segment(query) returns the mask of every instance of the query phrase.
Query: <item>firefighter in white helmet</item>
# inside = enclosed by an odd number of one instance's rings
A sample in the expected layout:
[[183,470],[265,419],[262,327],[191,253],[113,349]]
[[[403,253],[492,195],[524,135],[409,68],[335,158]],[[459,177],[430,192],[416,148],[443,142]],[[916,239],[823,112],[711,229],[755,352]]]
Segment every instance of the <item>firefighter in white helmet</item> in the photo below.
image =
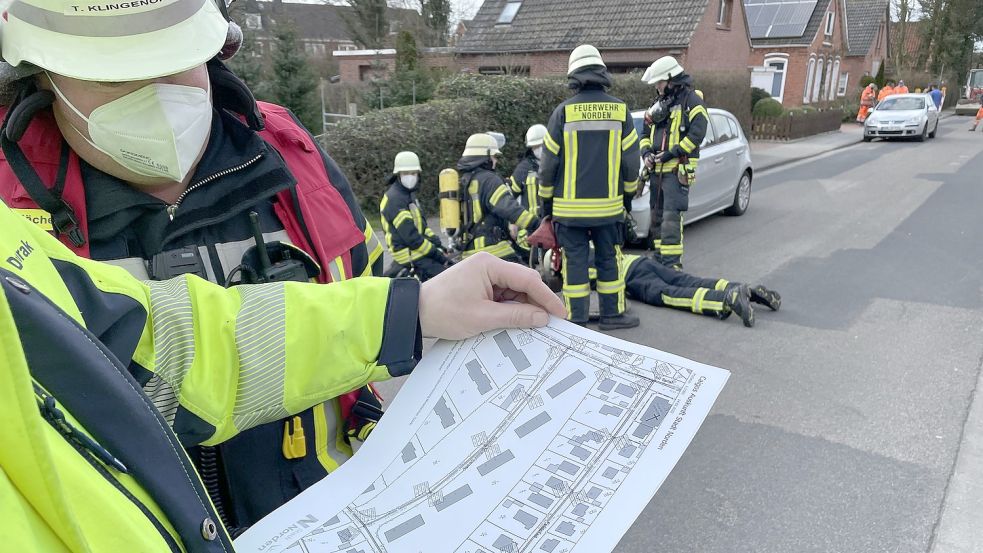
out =
[[683,214],[688,208],[690,187],[695,184],[700,145],[704,139],[709,123],[708,113],[701,97],[694,89],[692,79],[674,57],[666,56],[655,61],[643,74],[643,81],[658,88],[657,100],[646,113],[640,147],[646,168],[651,172],[650,182],[651,232],[654,259],[669,267],[681,269],[683,252]]
[[[56,498],[60,484],[39,491],[51,512],[27,509],[18,527],[39,530],[36,520],[60,523],[58,536],[35,532],[38,543],[15,549],[118,551],[185,550],[232,550],[222,526],[235,533],[301,492],[352,456],[351,439],[365,439],[381,413],[379,399],[363,384],[384,374],[370,367],[377,361],[399,374],[412,368],[419,284],[353,278],[381,273],[382,250],[344,175],[287,108],[259,102],[221,60],[235,52],[242,37],[221,0],[177,0],[79,3],[66,0],[17,0],[7,6],[0,24],[2,39],[0,197],[18,212],[39,223],[65,246],[47,248],[75,280],[54,290],[54,300],[68,306],[71,293],[95,299],[90,287],[119,280],[120,269],[91,280],[70,267],[99,265],[72,261],[66,246],[82,257],[112,261],[141,281],[183,279],[152,290],[209,290],[153,313],[153,321],[178,324],[178,335],[142,334],[140,319],[98,319],[103,310],[122,317],[120,300],[66,307],[99,339],[109,334],[109,348],[125,364],[117,382],[130,387],[135,405],[156,414],[161,438],[173,429],[196,462],[210,500],[181,449],[172,452],[173,468],[183,467],[180,480],[166,475],[164,459],[129,459],[131,477],[111,472],[105,478],[78,456],[86,471],[49,472],[50,482],[94,482],[103,487],[98,512],[77,509],[86,495],[68,490],[71,499]],[[323,356],[324,334],[301,354],[277,355],[277,347],[295,348],[275,337],[292,320],[290,332],[315,332],[323,320],[297,321],[303,300],[282,301],[272,287],[263,302],[275,311],[237,322],[233,307],[247,304],[247,293],[205,285],[313,279],[345,293],[313,291],[304,294],[349,298],[329,307],[334,321],[348,322],[348,332],[333,333],[336,351],[354,351],[367,344],[372,356],[351,367],[343,355]],[[223,364],[222,355],[236,349],[215,336],[232,337],[254,347],[257,335],[270,340],[270,353],[241,350],[244,374],[236,386],[238,366]],[[102,419],[88,422],[99,432],[131,416],[106,404]],[[385,305],[392,289],[391,306],[404,320],[387,319],[369,306],[374,296]],[[307,398],[322,398],[305,403],[275,392],[276,382]],[[224,324],[206,329],[201,317],[221,313]],[[0,239],[15,236],[5,207]],[[234,403],[256,391],[255,377],[262,378],[262,397]],[[0,472],[10,475],[9,457],[0,452]],[[155,538],[128,534],[138,528],[161,534]],[[0,480],[0,496],[11,497],[7,486]],[[56,272],[51,261],[45,261],[49,277]],[[129,352],[142,347],[130,366]]]
[[[396,267],[412,267],[415,275],[423,282],[441,273],[450,263],[445,254],[445,250],[440,240],[428,225],[426,216],[421,208],[416,196],[420,183],[421,170],[419,158],[414,152],[404,151],[395,155],[393,171],[388,181],[389,186],[380,203],[381,222],[387,244],[392,254]],[[386,274],[392,274],[398,270],[389,269]]]
[[592,242],[596,253],[597,285],[601,312],[600,325],[601,330],[635,327],[639,324],[639,318],[625,314],[625,285],[619,265],[619,251],[624,242],[626,212],[637,189],[639,170],[638,137],[625,102],[604,92],[612,85],[609,73],[597,49],[589,45],[580,45],[570,54],[568,69],[569,87],[577,93],[556,108],[549,119],[541,171],[542,180],[540,195],[544,202],[544,213],[553,217],[557,224],[556,236],[563,253],[563,293],[572,322],[587,325],[590,289],[589,278],[589,247]]
[[518,231],[533,231],[539,225],[539,217],[533,212],[522,207],[516,200],[509,189],[509,185],[496,171],[501,152],[497,141],[491,134],[479,133],[469,137],[457,167],[460,176],[461,208],[465,225],[462,243],[462,251],[464,258],[483,251],[509,261],[520,261],[520,253],[513,245],[509,226],[514,225]]

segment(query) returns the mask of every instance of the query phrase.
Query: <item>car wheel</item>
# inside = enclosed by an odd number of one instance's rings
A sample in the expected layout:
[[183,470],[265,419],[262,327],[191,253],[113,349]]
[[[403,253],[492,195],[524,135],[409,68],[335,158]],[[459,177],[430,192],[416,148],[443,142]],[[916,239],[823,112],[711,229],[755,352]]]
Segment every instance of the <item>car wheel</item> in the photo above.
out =
[[863,140],[865,142],[871,142],[873,139],[874,138],[868,135],[864,135]]
[[751,193],[751,175],[749,171],[744,171],[735,191],[734,201],[732,205],[725,210],[725,214],[733,216],[739,216],[745,213],[749,206]]
[[929,138],[934,139],[936,138],[938,131],[938,120],[933,130],[929,135]]
[[923,132],[918,136],[916,137],[916,141],[920,142],[924,142],[925,141],[927,136],[928,136],[928,129],[927,120],[923,128]]

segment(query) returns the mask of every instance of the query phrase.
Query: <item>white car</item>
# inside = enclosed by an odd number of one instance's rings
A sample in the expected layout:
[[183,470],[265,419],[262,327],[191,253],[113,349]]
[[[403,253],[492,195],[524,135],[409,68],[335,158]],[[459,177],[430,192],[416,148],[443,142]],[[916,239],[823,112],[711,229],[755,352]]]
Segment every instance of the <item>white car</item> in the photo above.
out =
[[[730,215],[741,215],[749,208],[753,170],[748,140],[735,116],[725,110],[708,108],[710,123],[700,149],[700,159],[697,168],[696,181],[690,191],[689,209],[684,216],[684,224],[688,224],[722,211]],[[642,191],[632,202],[632,215],[636,224],[636,236],[643,241],[648,235],[651,222],[648,183],[641,183]],[[642,136],[644,111],[634,111],[632,115],[637,133]]]
[[879,103],[869,115],[864,126],[864,141],[869,142],[876,138],[890,139],[895,138],[914,138],[919,141],[923,141],[927,138],[936,138],[939,124],[939,113],[931,97],[925,94],[901,94],[889,96]]

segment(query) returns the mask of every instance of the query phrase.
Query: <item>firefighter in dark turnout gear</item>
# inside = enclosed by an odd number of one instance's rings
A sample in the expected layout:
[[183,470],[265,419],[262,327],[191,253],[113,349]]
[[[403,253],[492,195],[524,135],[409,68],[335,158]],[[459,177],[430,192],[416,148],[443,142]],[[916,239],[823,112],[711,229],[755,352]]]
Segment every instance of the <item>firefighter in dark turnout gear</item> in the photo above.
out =
[[538,216],[540,214],[538,188],[538,183],[540,164],[542,157],[543,143],[547,130],[544,125],[538,124],[528,128],[526,135],[526,144],[527,148],[522,158],[516,166],[510,178],[510,186],[512,192],[523,208]]
[[669,268],[647,257],[625,254],[622,261],[628,297],[656,306],[682,309],[724,320],[734,313],[740,317],[746,327],[754,327],[754,311],[751,302],[763,305],[776,312],[781,306],[781,298],[779,293],[759,284],[751,286],[722,279],[702,278]]
[[[526,133],[526,150],[513,172],[509,180],[511,191],[523,208],[537,216],[541,216],[540,201],[538,193],[539,186],[538,182],[539,176],[540,161],[542,157],[543,141],[547,131],[545,126],[540,123],[529,128]],[[525,229],[517,232],[516,242],[525,257],[530,249],[527,239],[528,233]]]
[[619,251],[625,237],[625,211],[637,189],[639,167],[638,138],[625,103],[604,91],[611,86],[610,76],[597,49],[589,45],[580,45],[571,53],[568,68],[569,86],[577,93],[555,109],[549,120],[542,163],[540,196],[543,200],[544,215],[552,215],[557,224],[556,236],[563,254],[563,294],[573,323],[587,325],[589,314],[589,246],[592,242],[596,253],[597,285],[601,312],[600,329],[632,328],[640,323],[636,317],[625,314],[625,286],[619,266]]
[[507,183],[495,170],[497,158],[501,153],[494,138],[487,134],[482,133],[469,136],[462,156],[457,165],[462,185],[462,209],[467,226],[462,249],[464,258],[482,251],[510,261],[520,261],[519,255],[512,243],[508,224],[514,225],[520,230],[533,231],[539,225],[539,217],[520,206],[510,191]]
[[705,136],[708,124],[708,113],[701,98],[694,89],[691,78],[673,57],[666,56],[653,63],[643,77],[644,82],[657,85],[659,95],[654,105],[646,113],[640,147],[646,168],[651,171],[650,184],[651,229],[654,258],[667,266],[681,269],[683,252],[683,212],[688,210],[690,186],[694,186],[700,151],[699,147]]
[[[442,272],[449,263],[440,240],[428,226],[426,218],[417,201],[415,191],[418,187],[421,168],[418,156],[412,152],[404,151],[397,154],[394,161],[393,173],[388,181],[390,185],[380,203],[381,222],[385,235],[386,242],[393,256],[394,263],[399,266],[410,266],[421,281],[425,281]],[[394,273],[391,268],[387,273]]]

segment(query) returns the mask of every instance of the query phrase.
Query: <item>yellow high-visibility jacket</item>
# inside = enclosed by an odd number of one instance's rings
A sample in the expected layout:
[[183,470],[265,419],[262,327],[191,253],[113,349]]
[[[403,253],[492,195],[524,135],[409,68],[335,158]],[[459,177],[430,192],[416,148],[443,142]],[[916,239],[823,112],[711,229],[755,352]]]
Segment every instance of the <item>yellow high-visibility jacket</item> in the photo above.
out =
[[226,289],[190,275],[162,282],[140,282],[121,269],[78,257],[43,230],[0,203],[0,517],[5,551],[142,551],[232,551],[231,543],[181,445],[220,443],[246,428],[285,417],[367,383],[410,371],[419,358],[418,282],[367,277],[328,285],[288,282]]

